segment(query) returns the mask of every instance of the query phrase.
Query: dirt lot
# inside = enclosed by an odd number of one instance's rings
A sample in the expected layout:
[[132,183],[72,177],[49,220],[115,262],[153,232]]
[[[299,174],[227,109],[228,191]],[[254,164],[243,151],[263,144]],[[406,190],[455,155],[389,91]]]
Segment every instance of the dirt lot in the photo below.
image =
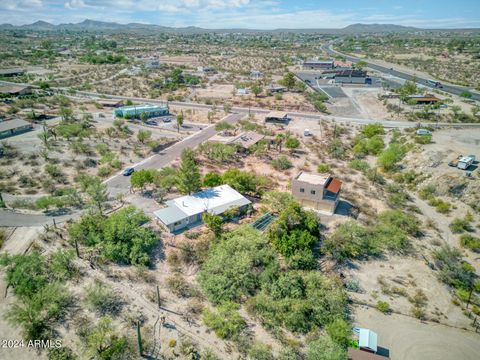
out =
[[464,360],[476,360],[480,351],[480,334],[432,323],[425,323],[409,317],[394,314],[390,315],[384,315],[376,310],[359,306],[355,310],[355,326],[368,328],[378,333],[378,342],[379,346],[388,349],[392,360],[424,360],[428,359],[443,360],[449,360],[453,359]]
[[384,91],[379,88],[366,88],[346,87],[342,87],[343,91],[349,96],[350,100],[361,116],[361,117],[366,118],[377,120],[387,119],[391,117],[385,107],[379,99],[378,101],[378,95]]

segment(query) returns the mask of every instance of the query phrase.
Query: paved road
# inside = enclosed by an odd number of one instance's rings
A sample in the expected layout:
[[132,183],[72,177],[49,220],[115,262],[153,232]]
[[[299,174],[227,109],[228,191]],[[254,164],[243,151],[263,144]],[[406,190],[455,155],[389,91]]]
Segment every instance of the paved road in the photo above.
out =
[[[191,136],[186,138],[179,142],[165,149],[160,153],[152,156],[132,166],[137,170],[150,168],[155,169],[159,169],[167,165],[180,156],[182,151],[187,148],[194,148],[203,142],[207,140],[216,134],[215,126],[211,125]],[[120,173],[104,181],[108,188],[111,196],[115,196],[121,192],[126,193],[129,189],[131,180]],[[232,124],[241,119],[245,115],[236,113],[226,116],[222,121]]]
[[21,227],[42,226],[48,224],[53,225],[53,218],[57,224],[67,221],[69,219],[74,218],[80,215],[80,212],[75,212],[67,214],[56,216],[49,215],[43,214],[30,214],[20,213],[7,209],[0,209],[0,227]]
[[[352,56],[341,53],[333,49],[331,44],[323,44],[321,47],[322,50],[333,56],[337,55],[345,57],[349,61],[355,63],[359,61],[364,61],[368,63],[368,67],[381,72],[385,74],[389,74],[405,80],[413,80],[414,78],[412,75],[396,70],[393,67],[391,68],[375,64],[364,59],[360,59]],[[443,84],[443,88],[439,89],[440,90],[451,94],[458,95],[465,91],[469,91],[472,95],[472,99],[480,102],[480,93],[472,92],[471,89],[465,87]],[[427,83],[427,79],[421,77],[415,76],[416,82],[427,87],[435,88]]]

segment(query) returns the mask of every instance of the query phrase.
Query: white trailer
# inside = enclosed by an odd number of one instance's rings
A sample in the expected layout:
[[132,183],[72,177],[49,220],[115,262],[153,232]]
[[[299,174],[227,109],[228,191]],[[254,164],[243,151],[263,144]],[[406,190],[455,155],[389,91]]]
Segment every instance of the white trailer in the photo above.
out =
[[463,157],[458,161],[457,168],[464,170],[468,169],[475,161],[475,155],[469,155]]

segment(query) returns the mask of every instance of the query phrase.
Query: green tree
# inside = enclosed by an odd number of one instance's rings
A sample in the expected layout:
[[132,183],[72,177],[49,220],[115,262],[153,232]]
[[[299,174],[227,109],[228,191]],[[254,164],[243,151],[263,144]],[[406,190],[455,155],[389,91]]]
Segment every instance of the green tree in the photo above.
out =
[[304,211],[298,203],[294,202],[290,202],[284,210],[280,213],[278,218],[270,227],[268,231],[268,236],[275,248],[283,255],[287,257],[293,256],[296,252],[311,249],[314,244],[318,241],[319,231],[319,223],[314,213]]
[[400,145],[396,143],[391,143],[389,147],[382,152],[378,158],[377,162],[379,166],[381,166],[384,170],[388,171],[392,171],[397,166],[398,162],[402,160],[405,154],[404,148]]
[[291,72],[287,72],[279,82],[282,85],[286,87],[287,87],[288,90],[291,90],[295,85],[295,74]]
[[201,176],[196,162],[195,155],[194,151],[190,149],[183,149],[181,156],[181,164],[179,168],[178,175],[178,188],[182,193],[190,195],[192,192],[196,192],[200,190],[201,184]]
[[222,185],[223,181],[222,180],[222,176],[219,174],[215,172],[210,172],[206,174],[205,175],[203,181],[203,185],[207,187],[213,187],[217,186]]
[[347,356],[346,352],[342,347],[337,344],[327,335],[321,335],[318,339],[313,341],[308,344],[307,355],[307,360],[347,360]]
[[184,122],[184,115],[182,110],[178,115],[177,113],[176,120],[177,128],[178,132],[180,131],[180,127],[182,127]]
[[252,92],[255,96],[256,99],[260,93],[261,94],[263,90],[259,83],[254,83],[256,84],[252,85],[251,90]]
[[137,138],[140,143],[144,144],[148,141],[150,140],[152,133],[151,131],[147,130],[140,129],[137,134]]
[[117,335],[113,326],[112,320],[109,316],[101,317],[96,325],[88,329],[85,339],[85,344],[88,354],[93,357],[105,360],[121,358],[127,347],[127,341],[125,337]]
[[73,120],[73,111],[71,108],[63,106],[61,106],[59,110],[59,114],[63,121],[66,122]]
[[352,336],[352,330],[351,325],[347,323],[344,319],[338,318],[331,323],[327,325],[326,329],[328,334],[332,340],[343,348],[346,348]]
[[154,183],[156,175],[156,171],[151,169],[142,169],[138,171],[136,171],[131,175],[130,180],[130,181],[132,188],[139,188],[143,191],[146,185]]
[[285,147],[289,149],[292,152],[298,148],[299,148],[300,144],[300,142],[297,138],[293,136],[289,136],[285,141]]
[[223,229],[223,220],[221,216],[211,214],[207,212],[204,212],[202,216],[202,220],[213,233],[217,239],[222,235]]

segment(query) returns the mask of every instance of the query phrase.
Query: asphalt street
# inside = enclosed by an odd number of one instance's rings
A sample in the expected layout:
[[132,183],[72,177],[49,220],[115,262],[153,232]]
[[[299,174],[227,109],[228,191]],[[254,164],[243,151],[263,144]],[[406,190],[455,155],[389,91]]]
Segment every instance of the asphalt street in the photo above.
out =
[[[216,134],[215,126],[211,125],[200,131],[165,149],[161,152],[150,157],[132,166],[135,170],[146,169],[159,169],[167,165],[180,156],[182,151],[187,148],[194,148],[203,142],[207,140]],[[130,178],[126,176],[121,172],[103,182],[107,185],[107,187],[111,196],[115,196],[119,193],[128,191],[130,187]],[[235,113],[227,116],[222,120],[228,123],[232,124],[241,119],[245,115],[241,114]]]
[[[407,80],[414,80],[414,77],[412,75],[396,70],[392,67],[390,68],[372,63],[367,60],[358,58],[344,54],[332,49],[330,44],[325,44],[321,46],[322,50],[333,56],[337,55],[345,57],[349,61],[354,63],[360,61],[365,61],[368,65],[369,68],[379,71],[385,74],[389,74],[402,79]],[[470,92],[471,89],[459,86],[455,86],[446,84],[442,84],[444,88],[438,89],[451,94],[458,95],[465,91],[469,91],[472,95],[472,99],[480,102],[480,94],[475,92]],[[416,82],[427,87],[434,88],[434,87],[430,85],[425,78],[420,77],[416,76],[415,78]]]

